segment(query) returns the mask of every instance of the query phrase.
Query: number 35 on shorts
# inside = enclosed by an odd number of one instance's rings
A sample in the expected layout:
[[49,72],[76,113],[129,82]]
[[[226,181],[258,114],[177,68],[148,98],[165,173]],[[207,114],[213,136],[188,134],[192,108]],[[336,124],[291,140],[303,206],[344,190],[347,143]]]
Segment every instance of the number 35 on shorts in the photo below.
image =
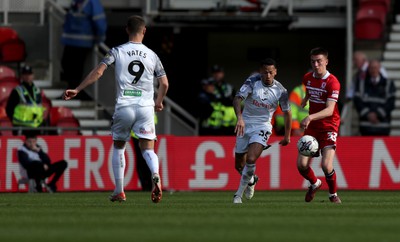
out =
[[266,142],[268,139],[270,134],[271,133],[265,130],[260,130],[259,135],[260,136],[262,137],[263,142]]
[[335,132],[328,132],[327,135],[328,135],[327,140],[330,140],[336,142],[337,138],[337,133]]

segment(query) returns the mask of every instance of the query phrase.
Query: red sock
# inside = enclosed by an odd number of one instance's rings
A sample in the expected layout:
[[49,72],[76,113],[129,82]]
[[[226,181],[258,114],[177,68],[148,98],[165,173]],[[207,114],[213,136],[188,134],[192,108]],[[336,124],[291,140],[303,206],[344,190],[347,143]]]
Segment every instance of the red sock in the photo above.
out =
[[312,167],[308,167],[306,170],[302,170],[298,169],[300,174],[307,180],[310,181],[311,184],[315,184],[317,182],[317,178],[314,173],[312,169],[310,168]]
[[334,169],[331,173],[325,176],[327,184],[328,184],[329,188],[329,193],[332,194],[336,193],[337,191],[336,174]]

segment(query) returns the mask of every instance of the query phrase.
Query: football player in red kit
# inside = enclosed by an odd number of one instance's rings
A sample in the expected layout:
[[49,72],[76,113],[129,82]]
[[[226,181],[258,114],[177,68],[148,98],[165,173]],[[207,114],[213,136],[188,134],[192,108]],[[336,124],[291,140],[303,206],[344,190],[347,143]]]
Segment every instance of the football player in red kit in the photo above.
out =
[[[306,95],[301,104],[303,108],[309,101],[309,115],[302,120],[300,125],[305,130],[304,134],[313,136],[318,140],[320,151],[317,153],[322,155],[321,166],[325,175],[325,179],[329,188],[329,200],[334,203],[342,203],[337,194],[337,189],[336,176],[333,164],[336,148],[336,141],[340,123],[340,115],[338,109],[337,102],[339,97],[340,85],[338,79],[327,70],[328,60],[328,51],[319,47],[311,50],[310,57],[312,71],[304,75],[302,82],[306,88]],[[299,152],[297,160],[297,168],[301,175],[311,183],[305,197],[305,202],[311,202],[317,191],[322,185],[322,181],[315,176],[314,172],[310,166],[311,157],[302,156]]]

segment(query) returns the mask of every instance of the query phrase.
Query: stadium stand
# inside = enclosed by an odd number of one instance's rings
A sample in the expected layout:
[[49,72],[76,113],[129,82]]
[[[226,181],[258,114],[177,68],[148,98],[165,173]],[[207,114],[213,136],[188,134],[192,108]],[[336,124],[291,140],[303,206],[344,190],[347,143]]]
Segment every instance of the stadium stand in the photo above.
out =
[[58,121],[63,118],[74,118],[74,115],[71,109],[67,107],[62,106],[58,106],[56,107],[52,107],[50,111],[50,126],[57,126]]
[[[63,117],[65,118],[60,118],[57,122],[56,126],[58,127],[69,128],[79,128],[80,126],[79,120],[77,118],[73,117]],[[62,130],[60,129],[58,132],[59,135],[81,135],[80,131],[78,129],[74,130],[70,129],[71,130],[66,129]]]
[[5,107],[0,105],[0,118],[2,118],[7,117],[7,116],[6,112]]
[[20,80],[16,77],[11,76],[8,76],[0,78],[0,83],[5,82],[14,82],[18,84],[20,84]]
[[240,11],[245,12],[261,12],[263,8],[262,7],[263,3],[259,0],[245,0],[248,2],[254,5],[250,6],[242,6],[240,7]]
[[6,42],[10,39],[14,39],[18,38],[18,34],[14,29],[7,27],[0,27],[0,44]]
[[19,85],[19,83],[18,79],[14,78],[5,78],[0,81],[0,103],[7,102],[5,101],[9,99],[8,98],[11,92],[15,87]]
[[19,68],[20,63],[24,61],[26,57],[26,52],[25,43],[18,35],[16,31],[10,28],[6,27],[0,27],[0,62],[3,63],[17,63]]
[[[394,21],[391,24],[389,28],[390,30],[388,34],[388,41],[386,42],[383,54],[382,66],[386,68],[389,78],[393,80],[397,89],[396,96],[396,109],[392,111],[391,134],[393,136],[400,136],[400,74],[400,15],[397,14]],[[399,11],[399,9],[395,11]]]
[[[9,117],[2,117],[4,118],[0,118],[0,127],[5,128],[11,128],[13,127],[12,122],[7,118]],[[0,136],[12,136],[13,134],[12,135],[12,131],[11,129],[9,130],[0,130]]]
[[385,13],[388,13],[390,6],[390,0],[359,0],[359,6],[360,8],[364,8],[371,7],[371,6],[376,9],[381,9],[378,11],[381,11]]
[[364,7],[360,7],[357,12],[355,24],[355,38],[360,40],[361,39],[374,40],[383,38],[383,32],[385,28],[386,20],[386,14],[381,8],[374,6],[368,6]]
[[13,69],[9,67],[4,65],[0,65],[0,80],[7,77],[12,77],[16,78],[16,74],[14,70]]
[[50,116],[50,112],[52,108],[52,103],[50,99],[44,94],[43,90],[41,91],[42,103],[43,107],[47,108],[46,109],[44,112],[43,117],[45,121],[46,119],[46,124],[49,124]]

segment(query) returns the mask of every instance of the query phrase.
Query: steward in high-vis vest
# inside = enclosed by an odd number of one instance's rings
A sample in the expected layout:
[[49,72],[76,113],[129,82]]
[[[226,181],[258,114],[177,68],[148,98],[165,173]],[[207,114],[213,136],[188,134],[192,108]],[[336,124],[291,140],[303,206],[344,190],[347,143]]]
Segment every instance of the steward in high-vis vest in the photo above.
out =
[[[292,136],[300,136],[303,134],[303,130],[300,127],[300,123],[305,117],[309,115],[309,107],[308,103],[303,109],[301,106],[301,102],[305,95],[305,86],[302,84],[295,87],[290,94],[289,99],[291,105],[292,117]],[[277,135],[283,135],[284,131],[284,121],[283,112],[278,108],[274,114],[275,120],[275,124],[274,124]]]
[[292,135],[299,136],[303,135],[303,131],[300,127],[300,124],[303,119],[309,115],[309,106],[308,102],[305,108],[301,107],[301,103],[306,94],[305,90],[305,86],[302,84],[295,87],[290,94],[289,99],[290,104],[291,102],[292,114]]
[[[40,130],[36,128],[45,124],[44,119],[44,113],[45,109],[42,105],[42,98],[40,89],[34,85],[33,80],[33,74],[31,66],[24,66],[21,72],[21,78],[22,84],[14,88],[9,97],[6,108],[7,116],[12,122],[14,127],[29,127],[37,131],[36,134],[40,134]],[[18,130],[14,130],[13,133],[15,135],[21,134]],[[23,130],[22,134],[26,134],[27,130]]]
[[204,136],[210,135],[214,135],[218,130],[221,125],[222,121],[222,113],[219,111],[221,104],[217,102],[214,91],[215,91],[214,80],[210,79],[205,79],[201,81],[202,89],[198,96],[198,100],[197,105],[195,109],[196,115],[199,120],[199,135]]

